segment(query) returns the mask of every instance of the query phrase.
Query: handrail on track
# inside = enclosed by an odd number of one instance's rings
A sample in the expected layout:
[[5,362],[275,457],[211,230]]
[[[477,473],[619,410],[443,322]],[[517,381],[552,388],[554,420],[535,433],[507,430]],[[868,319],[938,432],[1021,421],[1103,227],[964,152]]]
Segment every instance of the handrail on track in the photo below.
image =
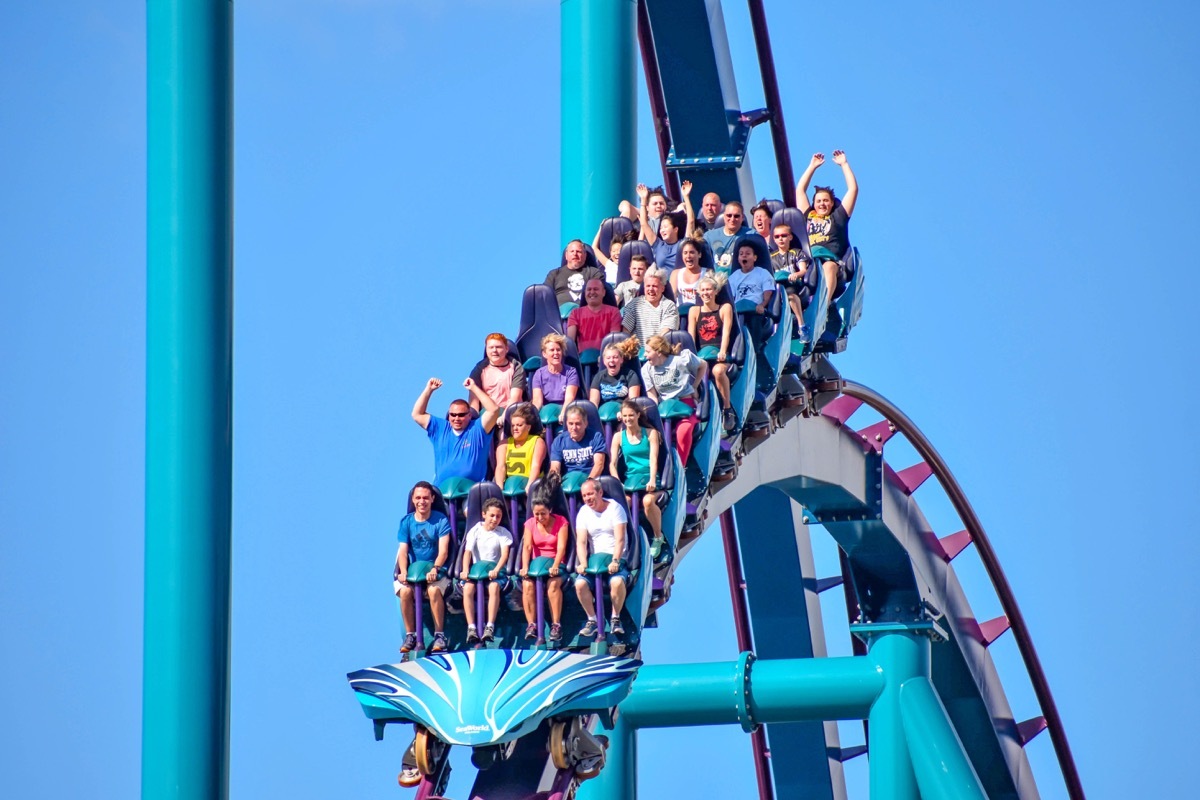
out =
[[1082,800],[1085,796],[1063,724],[1028,629],[1019,608],[1013,591],[979,519],[961,487],[938,452],[913,421],[896,406],[874,390],[852,381],[841,379],[820,383],[815,387],[818,392],[838,392],[861,400],[892,422],[907,438],[933,471],[969,533],[1009,622],[1047,726],[1069,795],[1074,800]]

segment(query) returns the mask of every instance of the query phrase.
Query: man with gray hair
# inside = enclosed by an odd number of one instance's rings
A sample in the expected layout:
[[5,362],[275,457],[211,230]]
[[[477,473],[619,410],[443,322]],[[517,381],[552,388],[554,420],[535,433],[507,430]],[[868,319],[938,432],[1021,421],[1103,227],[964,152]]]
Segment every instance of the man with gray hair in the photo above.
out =
[[664,335],[669,331],[679,329],[679,313],[676,304],[665,297],[663,293],[667,278],[667,271],[656,266],[646,271],[643,281],[643,295],[635,298],[626,304],[622,312],[622,326],[624,331],[635,334],[643,346],[650,337],[656,335]]

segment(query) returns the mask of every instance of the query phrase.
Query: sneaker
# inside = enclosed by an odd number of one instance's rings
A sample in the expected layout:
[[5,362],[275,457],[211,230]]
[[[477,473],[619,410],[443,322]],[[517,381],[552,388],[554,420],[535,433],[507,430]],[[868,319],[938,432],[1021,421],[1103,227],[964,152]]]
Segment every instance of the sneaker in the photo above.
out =
[[416,649],[417,640],[415,633],[407,633],[400,648],[400,653],[407,653]]
[[422,775],[418,769],[414,767],[406,767],[399,773],[398,780],[399,785],[406,788],[415,786],[421,783],[422,779]]
[[726,407],[723,411],[723,425],[726,432],[732,432],[737,426],[737,416],[735,411],[730,407]]
[[621,621],[619,617],[613,617],[610,621],[610,632],[614,635],[623,636],[625,632]]
[[811,341],[811,329],[806,325],[801,325],[799,331],[797,339],[798,341],[807,343]]
[[493,624],[489,623],[484,627],[482,638],[484,642],[490,642],[494,641],[495,635],[495,629]]
[[589,638],[594,637],[597,633],[597,621],[594,619],[589,619],[583,628],[579,632],[579,637]]
[[469,646],[476,644],[481,640],[474,625],[469,625],[467,630],[466,643]]
[[562,638],[562,628],[560,623],[551,623],[549,634],[549,639],[553,641],[560,641]]
[[524,636],[526,640],[535,640],[537,637],[537,627],[535,623],[529,623],[526,628]]
[[661,536],[653,539],[650,548],[650,555],[652,556],[652,560],[657,561],[662,550],[664,540]]
[[444,632],[435,632],[430,648],[430,652],[442,652],[448,650],[448,642]]

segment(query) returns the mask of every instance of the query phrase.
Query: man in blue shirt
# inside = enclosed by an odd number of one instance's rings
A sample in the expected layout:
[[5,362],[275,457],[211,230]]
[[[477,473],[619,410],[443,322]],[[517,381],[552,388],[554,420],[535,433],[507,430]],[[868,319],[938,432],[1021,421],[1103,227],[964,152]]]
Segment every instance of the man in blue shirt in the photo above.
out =
[[426,591],[433,617],[435,634],[430,647],[430,652],[439,652],[447,649],[447,640],[443,632],[445,612],[444,592],[448,587],[447,564],[450,557],[450,528],[446,515],[433,509],[434,489],[427,481],[420,481],[412,488],[411,499],[415,511],[402,517],[397,534],[399,543],[394,570],[394,589],[401,602],[401,611],[407,633],[399,651],[406,653],[416,648],[417,636],[415,616],[414,590],[407,578],[409,566],[420,561],[431,562],[432,566],[426,575]]
[[603,433],[588,429],[586,413],[577,406],[572,406],[567,409],[565,420],[565,429],[556,436],[551,446],[551,472],[562,476],[565,467],[566,472],[582,472],[593,478],[602,474],[604,470],[606,451]]
[[431,377],[412,409],[412,419],[426,431],[434,449],[435,484],[439,486],[449,477],[462,477],[478,483],[487,477],[488,459],[492,444],[491,435],[499,416],[499,408],[493,399],[470,378],[464,381],[464,386],[480,404],[483,410],[478,419],[471,420],[471,409],[466,400],[456,399],[449,405],[448,420],[434,417],[426,411],[432,393],[443,385],[440,379]]

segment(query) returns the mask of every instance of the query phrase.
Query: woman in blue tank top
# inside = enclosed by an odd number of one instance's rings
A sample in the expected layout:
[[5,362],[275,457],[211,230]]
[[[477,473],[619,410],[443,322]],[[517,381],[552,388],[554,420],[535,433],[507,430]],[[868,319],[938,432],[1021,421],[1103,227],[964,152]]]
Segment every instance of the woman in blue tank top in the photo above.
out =
[[662,550],[661,513],[657,503],[659,492],[658,462],[661,444],[661,437],[658,431],[650,426],[641,407],[634,400],[622,401],[619,417],[622,427],[618,434],[614,436],[611,446],[610,473],[620,481],[619,468],[621,458],[625,466],[624,486],[628,490],[643,491],[642,501],[643,515],[650,526],[652,534],[651,553],[656,560]]

